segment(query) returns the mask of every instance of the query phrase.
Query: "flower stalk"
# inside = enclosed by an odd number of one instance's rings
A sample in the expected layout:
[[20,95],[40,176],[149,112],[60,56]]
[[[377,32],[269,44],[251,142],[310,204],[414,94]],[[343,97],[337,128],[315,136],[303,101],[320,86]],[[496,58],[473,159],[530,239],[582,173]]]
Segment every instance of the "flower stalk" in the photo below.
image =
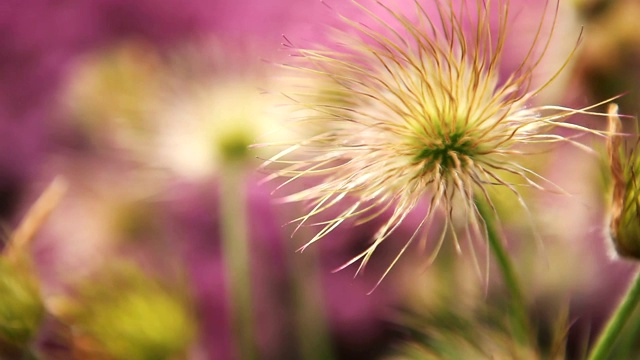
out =
[[253,360],[257,358],[255,343],[254,321],[251,290],[251,281],[248,227],[244,181],[245,167],[243,162],[237,161],[228,161],[225,168],[220,177],[220,194],[223,254],[226,268],[232,318],[232,331],[235,336],[237,355],[239,359]]
[[48,186],[43,193],[30,208],[22,221],[11,236],[11,240],[4,251],[3,256],[11,261],[17,261],[29,252],[28,248],[35,237],[36,233],[43,225],[54,209],[59,203],[66,192],[68,185],[66,181],[61,177],[56,177]]
[[511,307],[515,338],[523,345],[529,345],[531,342],[531,329],[529,319],[526,308],[526,304],[524,295],[517,277],[516,271],[499,235],[491,216],[490,211],[485,204],[481,200],[477,200],[476,205],[486,225],[488,236],[487,236],[489,247],[496,259],[498,268],[511,298]]
[[612,350],[617,339],[631,315],[640,302],[640,272],[637,272],[628,291],[617,308],[599,337],[590,354],[588,360],[602,360],[609,359],[608,355]]
[[293,287],[294,306],[296,321],[296,337],[300,350],[300,358],[306,360],[331,360],[336,358],[333,352],[328,326],[323,292],[322,292],[318,251],[309,251],[304,258],[291,249],[289,259],[292,267],[297,270],[291,272],[291,279]]

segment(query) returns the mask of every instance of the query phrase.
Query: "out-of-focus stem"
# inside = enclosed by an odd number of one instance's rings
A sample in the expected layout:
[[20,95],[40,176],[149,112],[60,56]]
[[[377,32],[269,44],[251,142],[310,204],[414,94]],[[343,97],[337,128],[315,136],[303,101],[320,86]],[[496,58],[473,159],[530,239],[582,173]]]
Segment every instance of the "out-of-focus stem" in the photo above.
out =
[[223,253],[229,286],[230,302],[232,318],[232,325],[237,354],[240,359],[252,360],[257,358],[254,328],[251,283],[248,228],[246,202],[244,187],[244,177],[245,173],[243,165],[238,162],[228,162],[221,173],[220,180],[220,193],[222,237]]
[[479,211],[487,226],[488,238],[489,246],[496,259],[498,267],[504,280],[504,283],[511,297],[511,308],[514,324],[515,337],[522,345],[529,345],[531,342],[531,329],[525,303],[525,299],[512,262],[494,225],[493,219],[487,206],[482,200],[477,200],[476,203]]
[[593,348],[588,360],[597,360],[608,359],[608,355],[611,351],[617,338],[636,307],[640,301],[640,272],[637,272],[633,281],[627,293],[620,304],[617,308],[599,337],[597,342]]
[[292,251],[288,252],[290,263],[295,271],[291,271],[294,290],[294,305],[295,309],[297,341],[300,347],[301,360],[330,360],[334,358],[328,332],[328,326],[326,322],[325,310],[318,264],[318,254],[315,248],[308,248],[303,255]]
[[58,204],[66,191],[68,186],[66,181],[61,177],[56,177],[48,186],[43,193],[29,210],[13,234],[11,240],[4,251],[4,256],[13,261],[24,254],[38,231],[54,209]]

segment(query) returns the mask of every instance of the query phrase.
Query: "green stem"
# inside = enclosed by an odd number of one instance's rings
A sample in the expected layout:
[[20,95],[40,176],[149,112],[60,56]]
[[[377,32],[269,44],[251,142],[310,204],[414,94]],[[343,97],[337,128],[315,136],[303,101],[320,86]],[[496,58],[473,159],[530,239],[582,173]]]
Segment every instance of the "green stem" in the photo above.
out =
[[245,202],[244,181],[244,167],[240,164],[229,162],[221,174],[220,197],[223,254],[227,273],[232,319],[232,327],[235,338],[235,344],[239,358],[249,360],[256,359],[253,323],[253,309],[251,295],[250,257],[247,230],[248,226]]
[[292,271],[292,279],[294,294],[294,305],[296,320],[296,330],[297,341],[300,347],[300,358],[306,360],[329,360],[335,358],[332,347],[326,320],[325,303],[321,286],[321,280],[318,261],[318,253],[316,248],[309,248],[302,254],[296,253],[294,248],[288,252],[292,267],[296,271]]
[[606,326],[592,350],[588,360],[596,360],[607,359],[608,354],[610,353],[617,338],[629,318],[640,301],[640,273],[637,273],[627,293]]
[[487,229],[489,246],[495,257],[505,285],[511,296],[511,309],[513,317],[515,337],[521,344],[526,345],[530,344],[531,340],[531,329],[527,312],[525,299],[512,262],[495,227],[491,213],[486,204],[481,200],[477,200],[476,204],[479,212],[486,224]]

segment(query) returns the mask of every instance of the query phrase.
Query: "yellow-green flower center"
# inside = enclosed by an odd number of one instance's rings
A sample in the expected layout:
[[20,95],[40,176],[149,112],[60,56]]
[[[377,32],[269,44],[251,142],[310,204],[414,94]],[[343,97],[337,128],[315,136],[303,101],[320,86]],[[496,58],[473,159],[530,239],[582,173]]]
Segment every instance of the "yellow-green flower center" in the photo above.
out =
[[423,171],[432,171],[435,167],[439,167],[446,171],[455,169],[460,167],[464,167],[465,162],[460,159],[472,157],[476,154],[477,150],[476,143],[471,140],[464,132],[460,131],[446,135],[439,133],[439,139],[433,143],[422,145],[423,147],[415,158],[415,163],[423,163]]

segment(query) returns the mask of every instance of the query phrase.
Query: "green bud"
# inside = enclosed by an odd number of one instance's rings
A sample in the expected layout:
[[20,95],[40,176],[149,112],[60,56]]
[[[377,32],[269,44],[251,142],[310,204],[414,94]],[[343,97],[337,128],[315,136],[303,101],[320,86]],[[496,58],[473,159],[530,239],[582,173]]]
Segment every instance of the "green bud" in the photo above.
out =
[[610,234],[616,251],[620,256],[640,260],[640,180],[637,176],[640,172],[640,157],[636,151],[640,143],[636,141],[635,148],[629,153],[618,135],[621,125],[617,112],[617,105],[612,105],[609,110],[609,130],[611,134],[608,139],[607,145],[609,154],[613,187],[613,192],[611,206]]
[[105,280],[95,281],[80,290],[80,294],[70,312],[74,326],[85,338],[85,342],[94,343],[99,352],[106,354],[108,358],[132,360],[153,360],[186,358],[187,352],[195,336],[195,321],[187,306],[184,296],[164,287],[135,269],[127,268],[111,275]]
[[23,262],[12,262],[0,256],[0,344],[1,354],[8,352],[12,353],[25,351],[36,334],[44,314],[44,309],[37,282],[30,270]]
[[242,131],[238,130],[234,132],[230,132],[224,137],[220,138],[218,146],[224,160],[231,162],[238,161],[244,161],[248,159],[249,151],[249,147],[252,143],[252,139],[248,131]]

